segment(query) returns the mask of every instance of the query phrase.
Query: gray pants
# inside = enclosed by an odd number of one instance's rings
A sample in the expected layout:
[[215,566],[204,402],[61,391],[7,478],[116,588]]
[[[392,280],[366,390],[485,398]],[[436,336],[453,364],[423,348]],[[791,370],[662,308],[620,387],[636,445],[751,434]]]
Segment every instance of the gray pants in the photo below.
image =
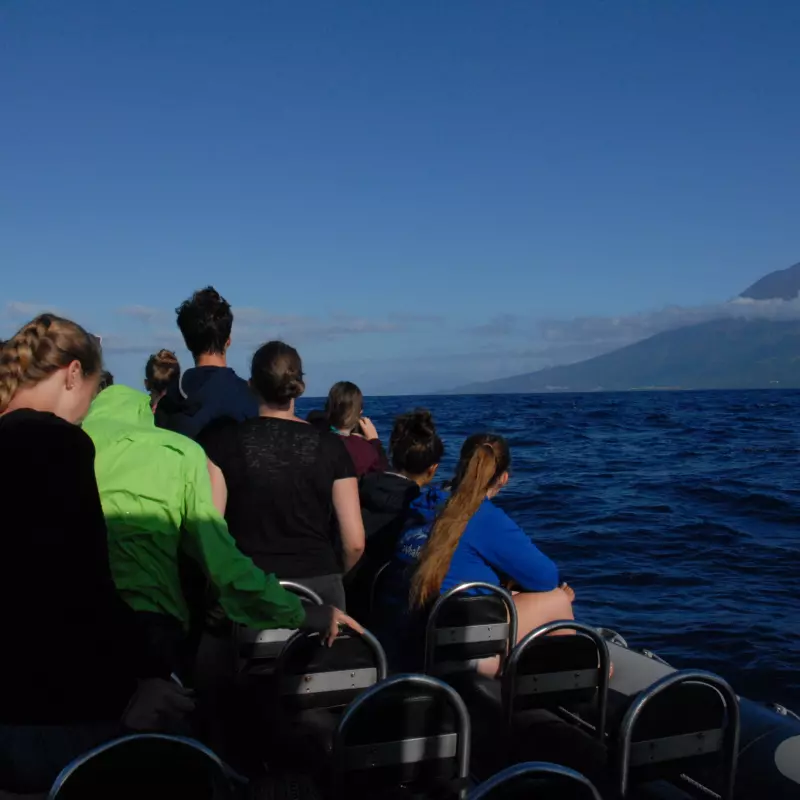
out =
[[320,596],[325,604],[333,606],[345,612],[346,603],[343,582],[341,573],[305,578],[291,578],[292,581],[303,585],[315,592]]

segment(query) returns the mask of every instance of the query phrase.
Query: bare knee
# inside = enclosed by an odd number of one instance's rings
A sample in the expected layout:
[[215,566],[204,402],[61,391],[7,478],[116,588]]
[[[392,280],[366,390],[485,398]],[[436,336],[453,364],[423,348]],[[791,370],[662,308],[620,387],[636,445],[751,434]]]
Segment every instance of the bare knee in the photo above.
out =
[[[536,628],[549,622],[574,619],[572,603],[568,595],[560,588],[549,592],[531,593],[523,593],[513,596],[518,615],[518,641]],[[561,635],[573,633],[567,630],[556,632]]]

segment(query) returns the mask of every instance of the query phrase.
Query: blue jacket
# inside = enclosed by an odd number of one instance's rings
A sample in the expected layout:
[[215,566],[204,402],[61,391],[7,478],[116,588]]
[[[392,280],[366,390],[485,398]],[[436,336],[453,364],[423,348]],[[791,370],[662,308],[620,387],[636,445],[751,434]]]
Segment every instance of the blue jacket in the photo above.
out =
[[210,423],[224,419],[232,419],[239,422],[258,416],[258,401],[246,382],[237,376],[233,369],[226,367],[204,366],[191,368],[182,373],[179,380],[172,382],[156,408],[155,419],[157,426],[197,439],[199,435]]
[[420,494],[409,506],[409,520],[398,541],[395,553],[395,559],[405,564],[416,564],[419,559],[420,552],[430,536],[432,527],[437,515],[441,511],[449,497],[449,493],[440,488],[432,486]]
[[465,582],[480,581],[500,586],[506,579],[511,578],[524,590],[535,592],[551,591],[559,586],[559,574],[556,565],[540,551],[526,533],[501,509],[486,499],[469,521],[456,549],[441,588],[442,594]]

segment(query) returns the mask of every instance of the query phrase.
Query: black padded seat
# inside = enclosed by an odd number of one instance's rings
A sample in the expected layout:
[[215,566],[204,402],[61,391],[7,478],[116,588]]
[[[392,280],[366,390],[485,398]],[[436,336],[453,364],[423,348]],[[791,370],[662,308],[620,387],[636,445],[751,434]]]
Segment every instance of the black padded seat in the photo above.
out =
[[542,762],[529,762],[509,767],[480,786],[470,794],[469,800],[529,800],[533,798],[537,800],[602,800],[601,796],[590,780],[580,773],[559,764]]
[[733,800],[740,734],[738,698],[726,682],[714,674],[702,671],[684,670],[667,675],[640,693],[628,708],[617,735],[616,748],[617,772],[620,794],[627,797],[632,786],[701,772],[714,774],[715,778],[709,787],[723,800]]
[[[607,710],[610,658],[605,640],[592,627],[569,620],[547,623],[526,635],[513,650],[506,664],[502,679],[503,704],[508,734],[513,740],[517,732],[524,729],[527,711],[536,710],[570,711],[591,704],[596,707],[594,735],[604,746]],[[574,631],[574,635],[551,635],[563,631]]]
[[[516,608],[510,594],[500,587],[482,583],[469,583],[457,587],[438,598],[431,610],[427,620],[425,645],[425,670],[427,674],[448,675],[463,671],[473,671],[475,660],[496,656],[506,656],[516,640],[517,622]],[[472,594],[477,591],[482,594]]]
[[461,699],[451,687],[430,676],[400,675],[387,680],[360,696],[347,710],[341,720],[334,742],[333,759],[335,796],[367,798],[393,796],[416,796],[428,798],[461,798],[467,790],[470,726],[468,713]]
[[86,800],[90,798],[113,798],[117,800],[173,800],[177,797],[185,797],[194,800],[232,800],[246,782],[223,764],[217,756],[202,744],[190,739],[160,734],[136,734],[107,743],[89,752],[65,768],[56,780],[48,796],[52,800]]
[[[296,630],[283,628],[260,630],[254,630],[241,625],[234,625],[232,634],[237,656],[237,672],[245,674],[254,674],[265,676],[272,673],[276,662],[286,643],[294,634]],[[297,595],[305,605],[323,605],[323,601],[316,592],[301,584],[294,581],[283,580],[279,582],[283,588]]]
[[378,641],[366,630],[363,635],[349,630],[339,635],[331,647],[325,646],[320,634],[298,632],[287,643],[276,664],[274,677],[270,685],[272,714],[265,719],[272,719],[272,759],[277,763],[296,763],[300,767],[313,766],[324,771],[332,746],[332,738],[341,713],[360,694],[385,678],[387,674],[386,658]]

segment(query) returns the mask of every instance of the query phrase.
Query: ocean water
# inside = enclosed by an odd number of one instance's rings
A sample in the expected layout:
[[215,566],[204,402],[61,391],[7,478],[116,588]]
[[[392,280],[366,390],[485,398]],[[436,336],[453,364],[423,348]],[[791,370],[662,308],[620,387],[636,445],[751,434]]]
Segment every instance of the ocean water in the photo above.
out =
[[[497,500],[559,566],[562,576],[576,591],[576,618],[618,630],[632,646],[651,649],[674,666],[710,669],[729,679],[740,693],[755,700],[781,703],[800,711],[800,391],[398,397],[366,398],[365,409],[387,444],[394,415],[419,405],[431,409],[447,450],[440,474],[449,478],[465,436],[485,429],[505,434],[512,446],[512,478]],[[320,404],[304,399],[302,413]]]

